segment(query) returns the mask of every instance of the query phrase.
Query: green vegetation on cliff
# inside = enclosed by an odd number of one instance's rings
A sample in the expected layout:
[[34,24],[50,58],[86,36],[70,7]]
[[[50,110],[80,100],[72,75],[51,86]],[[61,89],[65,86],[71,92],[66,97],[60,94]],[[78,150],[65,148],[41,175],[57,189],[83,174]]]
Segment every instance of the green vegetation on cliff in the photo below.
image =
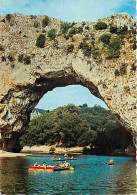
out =
[[90,145],[98,153],[102,154],[112,152],[116,149],[123,150],[127,147],[128,144],[132,142],[131,136],[119,123],[114,115],[110,111],[103,108],[99,106],[89,107],[85,104],[82,106],[75,106],[69,103],[69,105],[57,108],[53,111],[49,111],[38,117],[32,120],[29,125],[29,128],[22,137],[20,141],[22,145],[30,145],[30,146],[38,144],[38,145],[49,144],[54,144],[58,143],[58,145],[67,147],[76,146],[86,146]]

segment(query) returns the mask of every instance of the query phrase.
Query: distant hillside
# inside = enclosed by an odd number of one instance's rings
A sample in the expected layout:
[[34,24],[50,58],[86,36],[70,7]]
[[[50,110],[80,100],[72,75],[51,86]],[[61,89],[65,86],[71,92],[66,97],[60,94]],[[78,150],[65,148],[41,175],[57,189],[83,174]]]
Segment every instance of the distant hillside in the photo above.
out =
[[38,108],[34,108],[32,111],[38,113],[43,114],[48,111],[43,109]]

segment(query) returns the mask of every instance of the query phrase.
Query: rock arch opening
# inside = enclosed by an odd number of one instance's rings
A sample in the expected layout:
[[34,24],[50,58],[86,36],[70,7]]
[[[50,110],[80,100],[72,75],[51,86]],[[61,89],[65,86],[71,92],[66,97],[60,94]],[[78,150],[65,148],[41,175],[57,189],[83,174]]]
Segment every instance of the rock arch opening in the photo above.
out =
[[[26,132],[22,137],[20,143],[24,146],[44,145],[40,147],[40,148],[44,148],[45,144],[50,146],[46,149],[48,153],[48,151],[51,146],[56,149],[57,154],[62,147],[74,147],[73,151],[77,147],[82,151],[81,147],[89,147],[88,152],[92,154],[104,154],[109,153],[115,150],[124,152],[128,145],[132,143],[132,136],[121,126],[113,115],[107,107],[103,101],[97,101],[97,98],[90,93],[87,88],[83,87],[79,85],[68,85],[70,86],[56,88],[50,92],[46,93],[40,100],[34,111],[31,115],[31,121],[29,127]],[[24,151],[28,150],[32,150],[33,153],[33,149],[29,149],[29,147],[25,147]],[[66,97],[64,93],[69,96],[67,100],[63,101]],[[84,94],[78,93],[78,89],[85,93]],[[83,97],[87,95],[91,102],[85,97]],[[35,150],[39,149],[39,147],[35,146]],[[71,95],[73,98],[69,99]],[[75,101],[74,95],[77,100]],[[103,107],[99,106],[100,103]],[[82,96],[82,100],[79,100]]]

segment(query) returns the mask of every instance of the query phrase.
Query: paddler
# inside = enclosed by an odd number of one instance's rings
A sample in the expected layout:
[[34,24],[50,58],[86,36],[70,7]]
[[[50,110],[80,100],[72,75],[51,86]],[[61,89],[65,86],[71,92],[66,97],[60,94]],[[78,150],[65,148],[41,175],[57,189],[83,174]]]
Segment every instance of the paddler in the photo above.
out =
[[66,160],[64,164],[64,165],[66,168],[70,166],[70,162],[69,164]]
[[36,162],[38,161],[35,161],[34,166],[35,167],[41,166]]
[[68,154],[64,154],[64,157],[68,157]]
[[110,159],[109,162],[105,163],[107,164],[112,163],[110,164],[114,164],[114,160],[112,159]]
[[60,167],[64,167],[64,163],[62,162],[61,161]]
[[43,162],[43,167],[46,168],[47,167],[46,162]]
[[57,156],[53,155],[52,159],[56,159],[56,157]]
[[112,159],[110,159],[109,163],[114,163],[114,160]]

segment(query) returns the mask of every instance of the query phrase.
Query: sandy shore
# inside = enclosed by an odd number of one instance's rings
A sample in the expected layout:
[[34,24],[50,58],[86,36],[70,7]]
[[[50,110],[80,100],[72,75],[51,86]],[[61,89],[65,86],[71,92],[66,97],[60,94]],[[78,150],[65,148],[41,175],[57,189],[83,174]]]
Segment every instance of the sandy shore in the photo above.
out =
[[27,146],[23,147],[22,151],[20,152],[22,153],[16,153],[8,152],[0,150],[0,158],[16,157],[25,157],[30,155],[24,153],[39,153],[48,154],[52,153],[51,148],[51,147],[54,148],[55,148],[55,149],[54,153],[57,154],[66,154],[64,153],[71,154],[82,154],[83,152],[83,147],[78,147],[66,148],[56,147],[55,145],[53,146],[48,146],[43,145],[39,146],[33,146],[31,147]]
[[68,148],[56,147],[55,145],[53,146],[44,146],[46,145],[36,146],[36,145],[31,147],[27,146],[23,147],[22,151],[21,152],[36,153],[44,153],[48,154],[51,153],[51,147],[53,148],[54,146],[55,150],[54,153],[57,154],[66,154],[64,153],[73,154],[82,154],[83,152],[83,147],[77,147],[79,146],[75,147]]
[[24,157],[28,155],[21,153],[15,153],[3,151],[0,151],[0,158],[13,157]]

